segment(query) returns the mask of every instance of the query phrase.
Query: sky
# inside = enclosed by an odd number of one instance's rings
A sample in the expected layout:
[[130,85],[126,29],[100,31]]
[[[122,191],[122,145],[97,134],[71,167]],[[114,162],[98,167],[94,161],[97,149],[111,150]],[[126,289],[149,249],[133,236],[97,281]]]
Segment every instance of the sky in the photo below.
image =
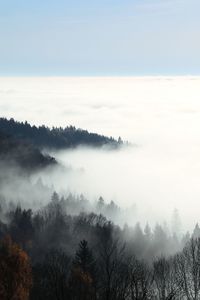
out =
[[55,1],[51,0],[36,1],[24,0],[0,0],[0,76],[106,76],[110,76],[175,75],[198,75],[200,68],[200,20],[199,16],[200,6],[200,0],[103,0],[99,1],[89,0],[59,0]]

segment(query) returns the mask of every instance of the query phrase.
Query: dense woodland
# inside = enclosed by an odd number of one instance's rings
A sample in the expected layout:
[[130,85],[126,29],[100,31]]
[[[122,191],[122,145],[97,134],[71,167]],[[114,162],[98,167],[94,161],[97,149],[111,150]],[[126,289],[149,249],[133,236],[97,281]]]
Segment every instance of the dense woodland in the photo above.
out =
[[[70,147],[83,143],[77,136],[84,136],[85,144],[88,136],[90,143],[98,145],[109,143],[119,146],[122,142],[96,135],[70,127],[65,129],[49,129],[45,127],[33,127],[26,123],[18,123],[12,120],[1,119],[0,124],[0,267],[0,300],[134,300],[168,300],[179,299],[195,300],[200,299],[200,230],[198,223],[191,234],[182,232],[178,212],[174,212],[172,219],[172,224],[157,224],[152,228],[147,223],[143,228],[137,221],[133,227],[125,223],[126,213],[112,201],[108,202],[101,197],[92,203],[82,195],[75,195],[70,193],[61,195],[54,191],[54,187],[46,187],[40,179],[33,184],[30,180],[30,174],[37,169],[57,164],[53,158],[40,151],[45,146],[52,147],[55,141],[56,147]],[[132,218],[134,224],[134,211],[130,211]],[[71,133],[73,137],[69,143]],[[18,168],[13,166],[18,163]]]
[[90,133],[86,130],[81,129],[77,129],[73,126],[69,126],[65,128],[60,128],[54,127],[51,129],[43,125],[38,127],[32,126],[26,122],[18,122],[13,119],[0,118],[0,131],[9,135],[13,136],[17,139],[24,140],[40,148],[60,149],[73,148],[82,145],[97,147],[106,145],[114,147],[118,147],[123,143],[120,137],[119,137],[118,141],[111,137],[108,137],[94,133]]
[[116,225],[105,217],[100,212],[108,213],[112,204],[112,210],[117,208],[114,203],[106,204],[101,196],[96,203],[96,212],[82,212],[78,214],[70,214],[77,205],[82,206],[85,199],[81,196],[77,198],[70,195],[65,199],[54,192],[49,203],[36,212],[31,209],[23,209],[19,204],[9,203],[1,197],[0,224],[0,299],[48,299],[52,300],[77,299],[100,299],[104,300],[117,299],[123,300],[128,299],[157,299],[161,300],[174,299],[200,299],[200,229],[197,224],[192,235],[186,234],[178,237],[175,232],[170,233],[166,225],[162,226],[158,224],[153,229],[147,224],[143,230],[138,222],[133,228],[126,225],[122,228]]

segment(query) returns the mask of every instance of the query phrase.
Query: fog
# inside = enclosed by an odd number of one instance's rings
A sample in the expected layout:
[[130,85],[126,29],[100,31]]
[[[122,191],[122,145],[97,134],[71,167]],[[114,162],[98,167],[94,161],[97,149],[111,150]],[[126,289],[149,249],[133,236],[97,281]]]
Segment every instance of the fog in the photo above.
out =
[[26,120],[32,124],[38,125],[43,124],[51,126],[66,126],[71,124],[84,129],[117,138],[119,136],[132,143],[132,147],[125,147],[120,150],[93,149],[83,148],[53,153],[61,164],[70,168],[65,169],[59,168],[53,171],[35,175],[32,180],[36,181],[39,177],[51,187],[52,183],[59,192],[70,191],[74,193],[82,193],[92,201],[96,199],[101,195],[106,201],[114,200],[121,208],[128,208],[136,205],[137,209],[136,214],[127,218],[131,223],[139,220],[143,223],[151,223],[169,221],[174,208],[178,209],[185,229],[191,229],[199,219],[200,201],[200,136],[199,132],[200,124],[200,77],[182,77],[106,78],[0,78],[0,106],[1,116],[14,118],[20,121]]

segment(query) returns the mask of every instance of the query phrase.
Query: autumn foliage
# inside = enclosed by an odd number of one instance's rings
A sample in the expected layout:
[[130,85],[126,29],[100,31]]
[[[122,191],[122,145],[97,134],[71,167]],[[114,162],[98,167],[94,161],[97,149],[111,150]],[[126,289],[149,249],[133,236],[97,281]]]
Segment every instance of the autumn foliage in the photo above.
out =
[[29,292],[32,285],[32,274],[30,261],[28,256],[16,243],[12,242],[11,238],[7,235],[0,243],[0,300],[25,300],[29,299]]

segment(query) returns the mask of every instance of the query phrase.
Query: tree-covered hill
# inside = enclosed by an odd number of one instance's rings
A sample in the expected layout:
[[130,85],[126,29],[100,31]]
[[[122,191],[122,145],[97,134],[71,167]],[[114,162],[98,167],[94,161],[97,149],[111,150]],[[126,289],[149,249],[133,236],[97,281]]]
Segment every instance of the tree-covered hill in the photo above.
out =
[[15,137],[21,140],[25,140],[31,143],[40,148],[63,149],[68,148],[72,148],[77,146],[82,145],[97,147],[107,145],[115,148],[119,146],[123,143],[120,137],[118,141],[111,137],[108,137],[94,133],[90,133],[86,130],[78,129],[72,126],[70,126],[63,128],[59,127],[58,129],[54,127],[51,129],[45,126],[38,126],[40,127],[32,126],[26,122],[18,122],[13,119],[0,118],[0,131],[4,133]]
[[56,163],[56,160],[48,155],[45,155],[41,153],[41,151],[31,144],[27,142],[13,137],[0,132],[0,160],[1,164],[2,162],[7,165],[13,165],[13,164],[23,168],[23,169],[30,170],[41,168],[51,165]]

